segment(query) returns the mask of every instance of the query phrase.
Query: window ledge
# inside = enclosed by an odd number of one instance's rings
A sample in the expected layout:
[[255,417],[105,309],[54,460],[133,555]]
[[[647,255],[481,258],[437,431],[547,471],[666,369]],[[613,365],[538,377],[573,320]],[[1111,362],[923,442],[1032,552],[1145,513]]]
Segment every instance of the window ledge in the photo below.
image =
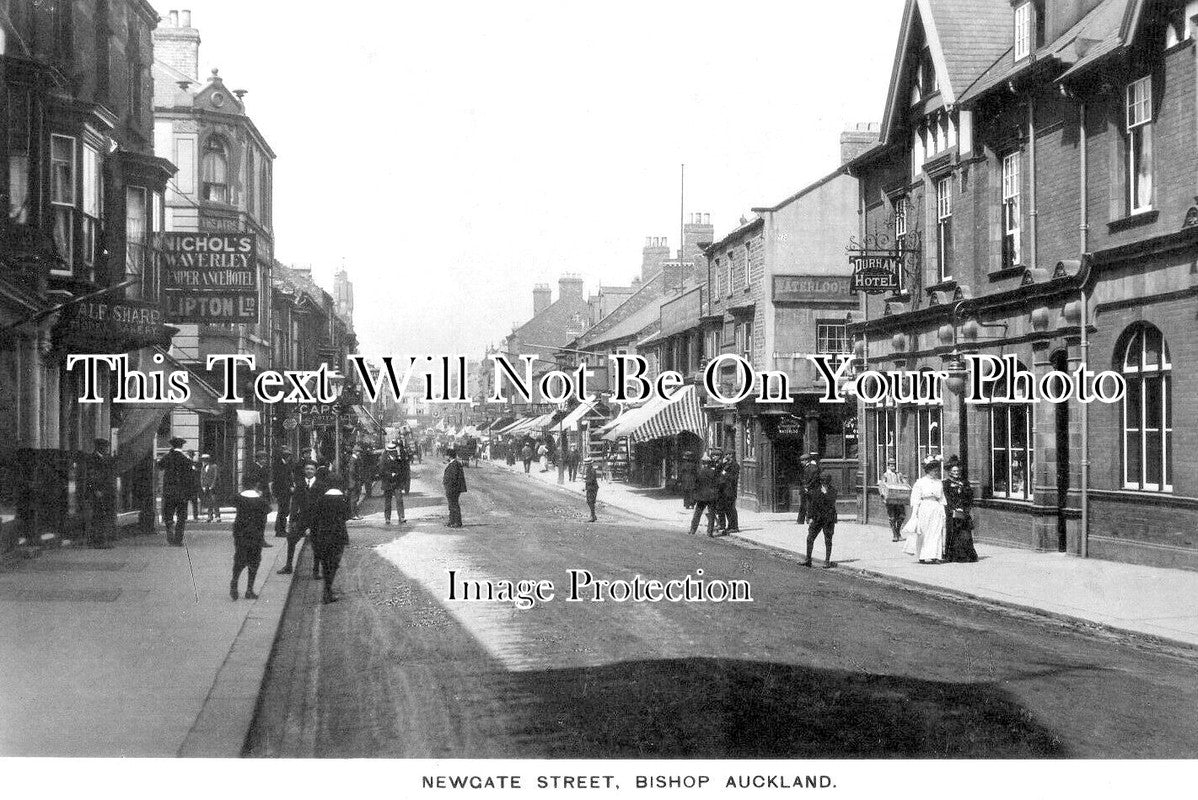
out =
[[956,290],[957,284],[955,278],[949,278],[926,287],[925,288],[925,293],[930,294],[937,291],[943,291]]
[[1159,216],[1159,210],[1155,209],[1150,209],[1130,214],[1124,217],[1110,221],[1107,226],[1110,233],[1114,233],[1155,222]]
[[1026,272],[1027,267],[1020,265],[1015,265],[1010,267],[1004,267],[990,272],[988,277],[991,282],[1007,279],[1014,277],[1022,276]]

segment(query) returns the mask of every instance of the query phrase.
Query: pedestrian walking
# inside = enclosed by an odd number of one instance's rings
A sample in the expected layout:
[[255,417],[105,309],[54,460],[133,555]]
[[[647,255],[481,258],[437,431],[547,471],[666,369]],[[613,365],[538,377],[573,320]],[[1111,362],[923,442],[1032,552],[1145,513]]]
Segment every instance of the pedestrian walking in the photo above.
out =
[[976,563],[978,558],[972,535],[972,526],[971,511],[974,499],[974,488],[964,477],[957,456],[952,456],[947,464],[948,474],[943,483],[946,507],[946,533],[945,560],[949,562]]
[[679,487],[683,495],[684,509],[693,509],[695,502],[694,494],[696,482],[697,466],[694,452],[688,450],[683,453],[678,475]]
[[[411,456],[406,444],[402,439],[397,444],[397,452],[400,470],[399,475],[399,490],[404,494],[410,493],[411,483]],[[401,509],[400,515],[402,523],[403,513]]]
[[696,534],[703,513],[707,511],[708,528],[707,532],[709,537],[714,536],[715,520],[715,510],[712,506],[718,501],[718,475],[713,467],[711,456],[706,454],[701,458],[696,477],[695,504],[689,531],[692,535]]
[[402,473],[402,467],[398,447],[395,442],[391,442],[387,446],[379,463],[378,476],[384,500],[384,514],[385,524],[391,524],[392,508],[394,503],[398,516],[398,520],[401,524],[406,521],[401,477]]
[[[566,456],[566,463],[568,471],[568,478],[570,482],[576,481],[581,459],[581,454],[579,449],[576,447],[568,450]],[[590,461],[589,456],[586,461]]]
[[723,533],[727,526],[727,522],[724,485],[725,481],[724,470],[724,456],[721,450],[711,450],[711,465],[716,477],[716,496],[710,507],[714,518],[715,530],[717,534]]
[[235,516],[233,526],[234,556],[230,595],[233,600],[239,599],[239,580],[243,570],[248,571],[246,589],[244,595],[245,599],[257,599],[258,595],[254,591],[254,586],[261,561],[262,547],[270,506],[268,499],[255,489],[245,489],[235,497]]
[[363,489],[367,479],[367,464],[361,445],[354,445],[349,461],[347,470],[350,478],[350,491],[349,496],[351,518],[358,519],[362,518],[359,510]]
[[272,462],[270,472],[270,491],[274,498],[277,508],[275,524],[275,537],[280,538],[286,538],[288,521],[291,509],[292,492],[297,480],[297,468],[292,449],[287,446],[282,446],[277,457]]
[[911,495],[912,517],[905,527],[905,531],[909,534],[903,550],[908,555],[916,556],[921,564],[938,563],[943,559],[945,540],[945,498],[940,473],[941,463],[939,457],[931,456],[923,462],[924,475],[913,485]]
[[452,448],[446,450],[449,461],[443,475],[443,485],[446,496],[449,513],[449,520],[446,527],[455,528],[462,528],[463,524],[460,503],[460,495],[467,492],[467,488],[462,464],[458,461],[456,450]]
[[207,522],[221,521],[221,511],[219,499],[220,466],[214,462],[210,454],[202,454],[200,458],[201,464],[199,478],[201,498],[206,511]]
[[738,496],[739,480],[739,467],[732,452],[725,455],[722,467],[720,484],[722,511],[725,524],[724,531],[725,535],[739,531],[739,519],[736,505]]
[[[287,537],[287,553],[285,565],[277,574],[292,574],[297,546],[311,529],[312,521],[311,512],[315,499],[324,493],[326,488],[318,476],[316,462],[309,460],[303,465],[303,475],[293,490],[290,507],[292,512]],[[319,565],[314,563],[314,578]]]
[[162,490],[162,511],[168,544],[175,546],[182,546],[186,523],[188,502],[194,491],[195,472],[192,463],[181,449],[187,441],[180,437],[174,437],[170,440],[171,448],[157,463],[158,468],[163,471]]
[[86,512],[84,516],[85,536],[88,546],[97,549],[109,549],[113,547],[111,541],[115,527],[116,490],[113,460],[109,451],[109,441],[98,437],[94,442],[94,452],[84,457],[84,493],[87,501]]
[[906,517],[906,506],[910,497],[910,489],[904,476],[897,471],[895,459],[890,459],[887,463],[887,469],[878,482],[879,492],[885,503],[892,533],[892,541],[897,542],[901,540],[901,531]]
[[329,486],[316,498],[310,514],[311,522],[311,540],[314,562],[313,577],[319,571],[323,576],[324,585],[322,603],[329,604],[337,600],[333,587],[344,549],[348,542],[346,522],[350,512],[349,501],[343,492],[334,486]]
[[189,498],[192,508],[192,520],[198,522],[200,518],[201,497],[200,474],[201,464],[197,457],[197,450],[191,449],[185,452],[188,458],[192,463],[193,475],[192,487],[193,485],[193,496]]
[[[268,459],[268,453],[264,450],[257,450],[254,454],[254,460],[246,468],[243,478],[243,488],[252,488],[260,494],[270,505],[271,495],[271,487],[272,469]],[[266,539],[264,534],[262,542],[264,548],[273,546]]]
[[531,462],[532,462],[534,455],[533,449],[529,443],[525,443],[521,449],[521,457],[526,475],[530,472]]
[[808,501],[808,512],[811,519],[809,525],[806,546],[806,558],[803,566],[812,567],[812,552],[816,538],[822,533],[825,541],[825,569],[833,567],[832,555],[833,539],[837,517],[837,491],[829,475],[822,475],[812,483]]
[[590,514],[589,522],[597,522],[596,509],[597,496],[599,487],[598,477],[592,459],[588,456],[585,460],[583,466],[583,476],[585,495]]
[[540,463],[540,472],[544,473],[548,471],[549,467],[549,448],[545,443],[541,443],[537,451]]

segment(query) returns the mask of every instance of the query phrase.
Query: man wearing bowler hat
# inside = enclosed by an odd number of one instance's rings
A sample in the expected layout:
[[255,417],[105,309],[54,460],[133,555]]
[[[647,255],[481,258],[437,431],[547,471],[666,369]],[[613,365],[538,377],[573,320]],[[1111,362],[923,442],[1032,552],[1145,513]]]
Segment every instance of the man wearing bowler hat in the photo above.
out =
[[98,437],[94,442],[95,448],[93,453],[85,457],[85,496],[88,504],[85,519],[86,540],[89,547],[100,549],[108,549],[112,547],[110,540],[115,524],[115,477],[113,473],[112,458],[109,453],[109,441]]
[[467,488],[462,464],[457,458],[457,452],[455,448],[450,448],[445,451],[449,461],[443,475],[443,485],[447,500],[449,515],[447,527],[456,528],[463,528],[460,501],[460,495],[467,492]]
[[194,492],[195,472],[193,463],[181,450],[186,441],[181,437],[174,437],[170,440],[171,448],[157,463],[158,468],[163,471],[162,491],[163,517],[168,543],[173,546],[183,546],[183,539],[187,515],[187,506]]

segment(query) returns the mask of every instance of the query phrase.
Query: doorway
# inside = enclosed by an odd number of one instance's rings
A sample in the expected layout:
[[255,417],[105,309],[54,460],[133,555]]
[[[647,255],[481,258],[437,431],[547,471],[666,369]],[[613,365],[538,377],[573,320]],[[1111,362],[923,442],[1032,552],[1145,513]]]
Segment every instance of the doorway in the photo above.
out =
[[[1055,422],[1057,520],[1058,552],[1067,552],[1068,534],[1067,511],[1070,482],[1070,402],[1053,403]],[[1068,372],[1068,358],[1065,351],[1056,351],[1051,357],[1052,369],[1062,372]]]

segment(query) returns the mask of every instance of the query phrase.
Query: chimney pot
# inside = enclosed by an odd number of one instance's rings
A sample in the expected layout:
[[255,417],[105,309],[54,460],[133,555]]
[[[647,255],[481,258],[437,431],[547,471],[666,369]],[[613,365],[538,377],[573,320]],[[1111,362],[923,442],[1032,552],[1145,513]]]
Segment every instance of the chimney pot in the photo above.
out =
[[192,28],[191,15],[191,10],[186,9],[181,11],[181,19],[182,27],[187,28]]
[[179,27],[179,15],[177,10],[170,10],[168,15],[170,27]]

